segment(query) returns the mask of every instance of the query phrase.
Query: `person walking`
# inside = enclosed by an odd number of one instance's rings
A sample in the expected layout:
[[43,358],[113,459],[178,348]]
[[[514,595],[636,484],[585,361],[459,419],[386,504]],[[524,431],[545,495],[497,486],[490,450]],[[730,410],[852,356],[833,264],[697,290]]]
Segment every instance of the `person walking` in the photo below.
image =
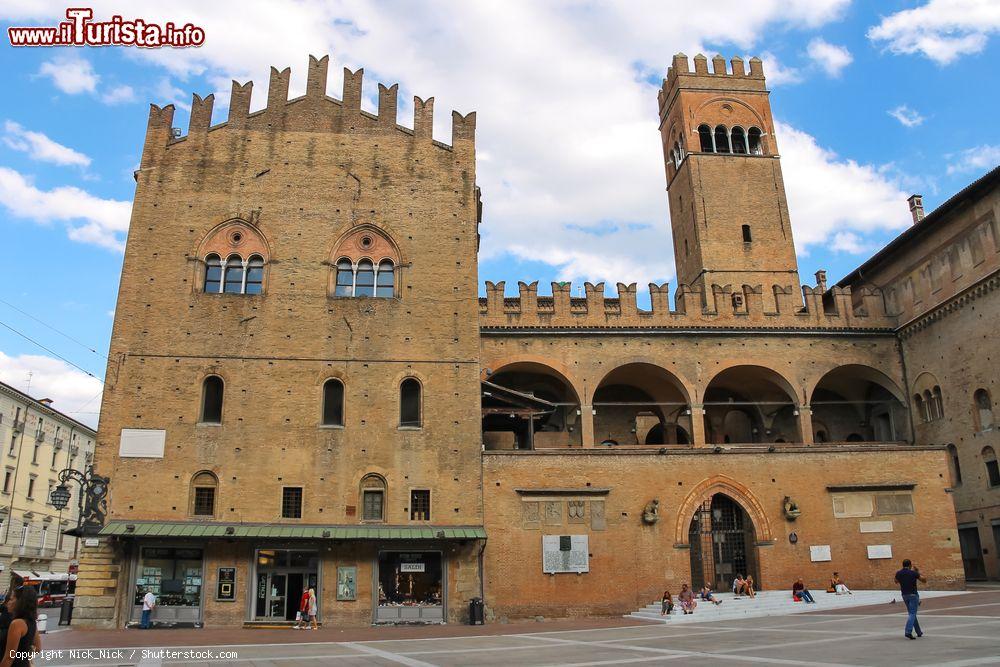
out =
[[36,632],[37,606],[37,590],[33,587],[24,587],[15,591],[13,596],[7,602],[8,608],[13,617],[7,636],[3,657],[0,667],[29,667],[31,662],[30,654],[40,652],[42,647],[40,635]]
[[308,616],[311,627],[310,629],[317,630],[318,628],[317,614],[318,608],[318,603],[315,591],[313,588],[309,588],[308,593],[309,598],[308,603]]
[[293,627],[295,629],[304,629],[308,627],[309,592],[308,585],[303,590],[300,600],[299,606],[296,615],[296,621]]
[[142,603],[142,609],[140,625],[141,629],[149,629],[151,622],[151,615],[156,606],[156,597],[152,591],[153,590],[147,588]]
[[[902,568],[895,575],[895,581],[899,584],[902,597],[908,613],[904,634],[906,638],[912,640],[923,636],[917,617],[919,604],[918,581],[926,583],[926,578],[920,574],[919,570],[912,566],[910,559],[904,559],[902,563]],[[916,637],[912,634],[916,631]]]

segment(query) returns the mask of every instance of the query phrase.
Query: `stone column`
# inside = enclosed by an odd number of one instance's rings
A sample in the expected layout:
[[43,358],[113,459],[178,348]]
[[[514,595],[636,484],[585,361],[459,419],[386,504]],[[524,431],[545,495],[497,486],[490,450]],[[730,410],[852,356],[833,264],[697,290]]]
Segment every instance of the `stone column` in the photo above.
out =
[[592,448],[595,446],[594,435],[594,418],[592,405],[581,405],[580,408],[581,413],[580,418],[581,443],[584,448]]
[[799,416],[799,426],[801,438],[803,444],[813,444],[814,442],[811,407],[807,405],[798,406]]
[[73,611],[72,626],[99,629],[113,629],[118,627],[117,610],[118,587],[121,570],[120,560],[114,548],[107,538],[101,538],[97,547],[83,546],[80,552],[78,577]]
[[704,425],[705,411],[702,404],[691,404],[691,432],[692,444],[697,447],[702,447],[707,444]]

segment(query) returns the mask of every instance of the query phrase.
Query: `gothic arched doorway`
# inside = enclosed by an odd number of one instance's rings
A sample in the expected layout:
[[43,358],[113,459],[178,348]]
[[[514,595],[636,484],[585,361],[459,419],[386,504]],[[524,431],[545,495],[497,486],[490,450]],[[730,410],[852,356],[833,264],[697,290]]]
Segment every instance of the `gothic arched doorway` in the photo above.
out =
[[753,523],[745,510],[734,500],[721,492],[704,501],[695,511],[689,528],[692,588],[696,591],[708,582],[717,591],[729,591],[736,574],[752,575],[758,589],[760,582],[757,559],[756,540]]

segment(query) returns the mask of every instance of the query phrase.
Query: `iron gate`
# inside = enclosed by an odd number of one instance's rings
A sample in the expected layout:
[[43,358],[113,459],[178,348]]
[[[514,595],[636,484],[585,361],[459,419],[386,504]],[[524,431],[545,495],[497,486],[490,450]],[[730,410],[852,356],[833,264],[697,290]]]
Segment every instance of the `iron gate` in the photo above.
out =
[[742,508],[733,500],[722,494],[717,494],[704,502],[694,513],[689,532],[692,587],[696,592],[708,582],[717,591],[729,591],[736,574],[752,575],[759,589],[759,579],[756,566],[755,542],[752,523]]

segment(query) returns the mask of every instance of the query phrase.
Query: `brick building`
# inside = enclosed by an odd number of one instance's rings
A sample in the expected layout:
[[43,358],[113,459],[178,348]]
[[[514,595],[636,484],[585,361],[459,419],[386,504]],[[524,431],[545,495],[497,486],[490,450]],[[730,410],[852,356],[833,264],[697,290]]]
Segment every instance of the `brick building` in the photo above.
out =
[[[516,298],[494,283],[477,299],[477,251],[481,204],[475,179],[474,114],[454,114],[451,146],[431,139],[433,99],[414,99],[413,129],[397,124],[396,87],[379,86],[378,115],[360,110],[362,72],[345,71],[342,99],[325,96],[328,59],[310,59],[306,95],[287,100],[289,70],[272,69],[265,110],[249,113],[251,84],[234,84],[228,122],[211,125],[212,98],[194,98],[188,135],[174,137],[171,106],[151,109],[119,294],[98,443],[98,468],[111,478],[109,521],[83,559],[76,618],[93,625],[121,625],[135,619],[142,590],[159,594],[158,621],[229,625],[288,621],[305,586],[318,591],[321,622],[462,621],[469,598],[484,596],[490,617],[625,612],[647,603],[666,582],[726,583],[737,571],[751,573],[764,588],[785,588],[798,575],[819,586],[833,568],[848,574],[852,587],[886,586],[901,556],[920,561],[937,587],[961,587],[963,578],[945,444],[915,425],[900,317],[887,303],[881,283],[801,286],[761,61],[694,59],[678,55],[665,78],[658,105],[680,286],[650,285],[651,310],[638,308],[635,285],[618,285],[616,298],[589,282],[581,299],[560,283],[541,296],[536,283],[520,283]],[[995,265],[999,245],[983,246]]]

